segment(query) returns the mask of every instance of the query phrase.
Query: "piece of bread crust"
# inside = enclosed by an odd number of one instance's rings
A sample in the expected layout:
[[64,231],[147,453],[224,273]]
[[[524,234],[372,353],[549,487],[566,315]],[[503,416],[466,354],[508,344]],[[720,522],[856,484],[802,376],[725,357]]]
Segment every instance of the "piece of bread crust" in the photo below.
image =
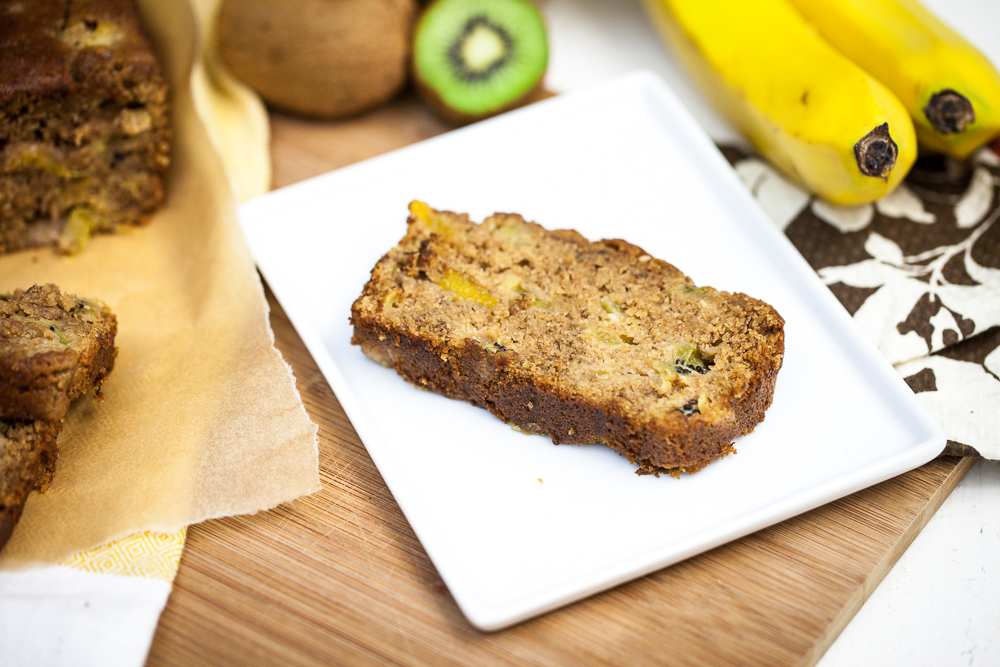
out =
[[53,421],[62,419],[73,400],[96,385],[98,391],[113,367],[117,353],[114,341],[117,330],[117,319],[106,305],[97,300],[85,299],[61,292],[55,285],[47,284],[0,295],[0,419],[39,420]]
[[548,231],[513,214],[496,214],[477,225],[463,215],[433,209],[414,201],[405,237],[377,263],[351,311],[352,341],[369,357],[395,370],[414,385],[481,406],[523,432],[547,434],[553,442],[604,443],[628,458],[643,473],[690,473],[733,451],[733,438],[754,430],[770,405],[784,350],[784,321],[770,305],[748,296],[697,286],[675,267],[622,240],[589,241],[573,230]]

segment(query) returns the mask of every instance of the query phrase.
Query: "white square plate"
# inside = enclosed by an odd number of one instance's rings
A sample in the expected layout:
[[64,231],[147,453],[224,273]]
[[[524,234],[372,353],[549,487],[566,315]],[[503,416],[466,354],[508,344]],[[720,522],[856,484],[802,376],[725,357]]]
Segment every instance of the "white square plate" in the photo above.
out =
[[[858,332],[845,311],[754,201],[712,143],[659,78],[641,71],[592,90],[564,95],[259,197],[240,208],[241,223],[260,269],[338,397],[395,498],[468,620],[482,630],[496,630],[663,567],[924,464],[942,451],[946,438],[891,367]],[[413,198],[481,220],[495,211],[517,212],[550,228],[575,228],[589,238],[623,238],[674,264],[700,284],[749,294],[772,303],[786,320],[786,354],[771,409],[755,432],[736,441],[737,453],[683,478],[637,476],[627,460],[602,446],[554,446],[544,437],[521,435],[483,410],[415,388],[350,345],[349,310],[378,259],[404,235],[408,204]]]

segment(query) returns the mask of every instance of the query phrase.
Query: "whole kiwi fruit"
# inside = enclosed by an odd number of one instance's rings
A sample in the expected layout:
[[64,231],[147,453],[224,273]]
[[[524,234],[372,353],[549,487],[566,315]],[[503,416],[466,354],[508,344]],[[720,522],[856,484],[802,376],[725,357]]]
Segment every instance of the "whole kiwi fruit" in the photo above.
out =
[[414,33],[412,69],[418,92],[438,115],[451,123],[464,124],[495,115],[534,100],[543,92],[542,84],[548,61],[547,31],[540,9],[530,0],[435,0],[420,13]]
[[392,98],[406,84],[413,22],[417,9],[416,0],[222,0],[217,13],[216,34],[219,57],[235,76],[250,86],[271,106],[298,114],[327,119],[338,118],[360,113]]

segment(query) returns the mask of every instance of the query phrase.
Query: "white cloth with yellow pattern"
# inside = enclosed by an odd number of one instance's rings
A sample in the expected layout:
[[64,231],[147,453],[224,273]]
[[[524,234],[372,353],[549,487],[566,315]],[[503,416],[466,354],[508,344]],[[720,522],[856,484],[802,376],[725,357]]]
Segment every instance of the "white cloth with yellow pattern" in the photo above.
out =
[[41,666],[52,665],[139,665],[144,664],[160,614],[166,603],[179,565],[186,530],[174,534],[142,533],[73,556],[61,565],[16,572],[0,572],[0,664]]
[[[139,666],[144,663],[177,572],[185,540],[186,528],[172,534],[144,532],[74,555],[61,565],[11,572],[0,572],[0,665],[56,666],[61,665]],[[219,63],[210,39],[212,18],[220,0],[189,0],[202,32],[203,55],[192,71],[191,86],[197,111],[222,159],[236,200],[240,203],[270,189],[269,125],[266,110],[257,95],[235,80]]]

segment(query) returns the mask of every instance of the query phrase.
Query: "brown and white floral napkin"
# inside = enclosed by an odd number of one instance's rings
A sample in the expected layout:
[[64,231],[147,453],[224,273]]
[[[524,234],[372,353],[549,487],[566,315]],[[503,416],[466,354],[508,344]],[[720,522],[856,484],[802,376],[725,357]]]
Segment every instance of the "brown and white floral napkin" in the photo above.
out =
[[1000,156],[988,147],[965,163],[939,156],[922,157],[899,189],[875,203],[857,206],[832,206],[792,184],[761,159],[732,146],[719,147],[766,212],[821,277],[863,331],[901,375],[945,431],[949,443],[944,453],[1000,459],[1000,208]]

